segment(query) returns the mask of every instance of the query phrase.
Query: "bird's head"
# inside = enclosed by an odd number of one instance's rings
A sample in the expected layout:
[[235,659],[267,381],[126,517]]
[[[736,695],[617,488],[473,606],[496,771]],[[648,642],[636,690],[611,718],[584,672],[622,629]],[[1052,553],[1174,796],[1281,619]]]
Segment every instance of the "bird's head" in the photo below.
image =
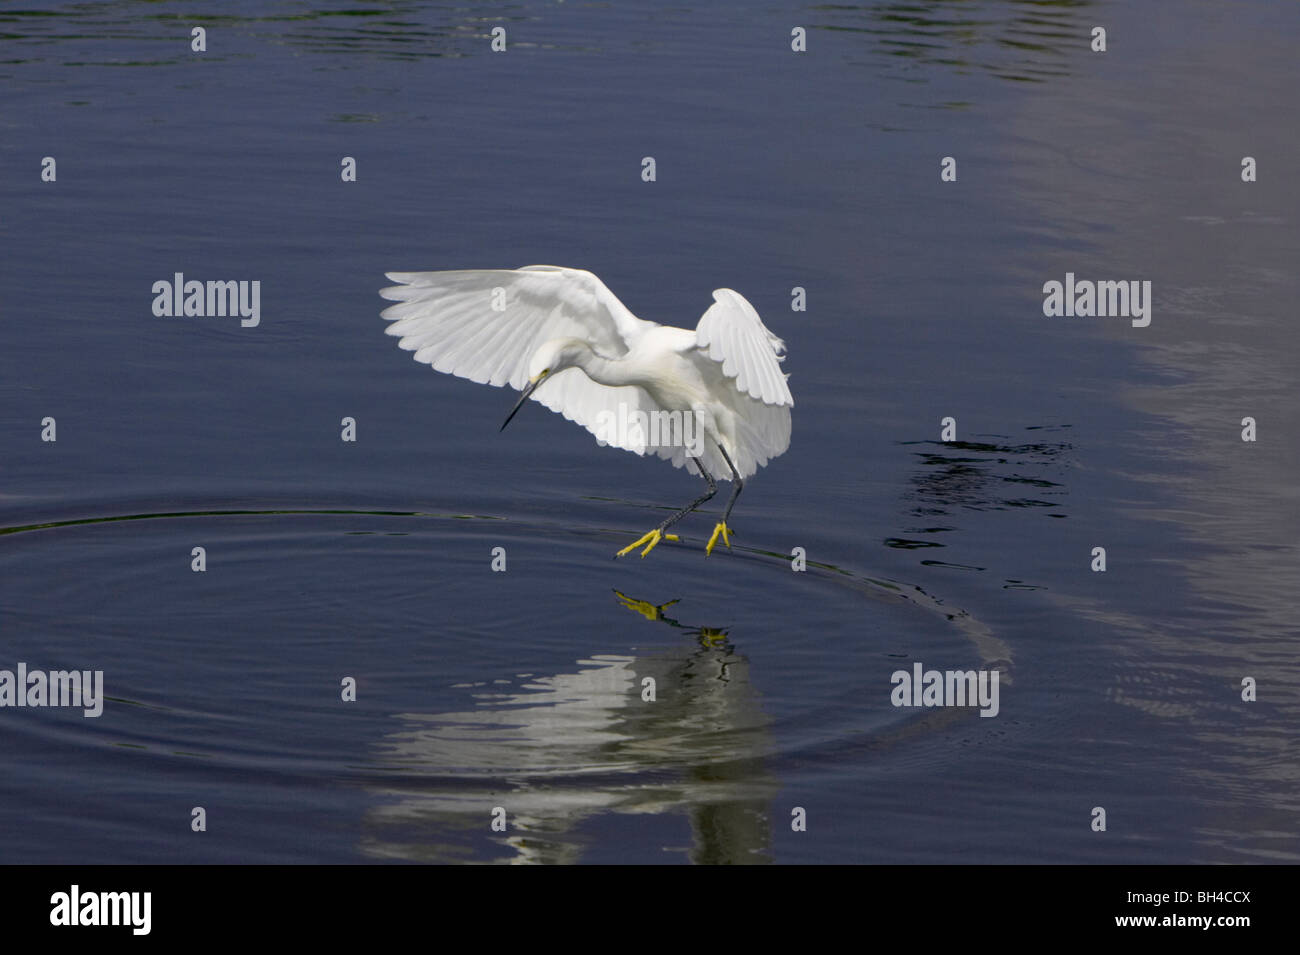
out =
[[565,338],[549,340],[537,348],[530,359],[528,368],[529,380],[516,403],[500,429],[503,431],[527,399],[548,379],[563,370],[580,364],[584,356],[591,353],[590,347],[579,339]]

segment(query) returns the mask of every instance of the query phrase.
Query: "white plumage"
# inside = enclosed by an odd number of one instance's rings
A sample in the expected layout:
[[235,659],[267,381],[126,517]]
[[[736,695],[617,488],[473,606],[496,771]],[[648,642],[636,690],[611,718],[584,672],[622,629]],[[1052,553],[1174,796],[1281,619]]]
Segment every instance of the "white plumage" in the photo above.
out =
[[[438,371],[496,386],[508,385],[590,430],[601,441],[639,454],[654,453],[682,468],[695,451],[711,490],[700,502],[712,496],[713,477],[745,479],[789,447],[793,398],[779,365],[785,344],[765,327],[750,303],[733,289],[718,289],[694,332],[639,319],[591,272],[551,266],[529,266],[522,269],[387,273],[395,285],[379,293],[394,303],[383,311],[388,334],[399,337],[399,346]],[[625,425],[658,415],[664,422],[673,411],[698,430],[699,442],[681,440],[689,431]],[[659,527],[661,531],[689,511],[693,504]]]

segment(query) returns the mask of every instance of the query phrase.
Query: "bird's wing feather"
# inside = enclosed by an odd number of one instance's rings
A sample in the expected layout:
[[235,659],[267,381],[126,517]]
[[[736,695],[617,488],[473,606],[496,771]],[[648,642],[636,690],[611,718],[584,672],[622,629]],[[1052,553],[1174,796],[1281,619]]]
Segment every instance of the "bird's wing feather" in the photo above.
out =
[[[742,404],[734,420],[735,435],[728,447],[728,452],[742,478],[748,478],[772,459],[784,453],[789,448],[791,436],[791,408],[784,405],[771,405],[742,395],[737,398]],[[732,480],[730,468],[712,440],[705,440],[703,444],[702,460],[711,474],[719,480]],[[687,467],[688,451],[679,441],[670,444],[646,448],[679,468]]]
[[597,437],[598,443],[627,450],[640,455],[658,450],[649,443],[650,431],[636,426],[638,411],[649,412],[659,408],[640,386],[608,386],[592,381],[580,368],[570,367],[552,375],[537,388],[531,399],[585,428]]
[[715,301],[704,314],[697,325],[696,338],[698,346],[709,358],[722,364],[723,374],[734,379],[740,391],[765,404],[792,407],[794,402],[786,379],[779,366],[785,347],[784,342],[766,328],[750,303],[740,294],[730,289],[718,289],[713,292]]
[[[497,386],[508,384],[520,391],[527,385],[529,358],[546,340],[568,337],[586,340],[596,352],[612,359],[625,355],[634,340],[656,324],[635,317],[597,277],[588,271],[550,266],[529,266],[516,270],[479,270],[386,273],[389,279],[400,284],[380,290],[381,297],[397,303],[383,310],[382,317],[391,321],[385,333],[400,337],[399,346],[438,371]],[[492,307],[504,295],[504,310]]]

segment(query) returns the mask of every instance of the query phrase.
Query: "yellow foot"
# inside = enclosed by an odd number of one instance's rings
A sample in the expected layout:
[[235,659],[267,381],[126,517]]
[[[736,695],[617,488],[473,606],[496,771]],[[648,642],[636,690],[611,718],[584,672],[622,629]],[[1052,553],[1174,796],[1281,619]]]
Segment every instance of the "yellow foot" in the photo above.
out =
[[662,605],[653,605],[647,601],[631,598],[615,589],[614,591],[622,604],[629,609],[643,615],[646,619],[654,621],[663,619],[663,610],[680,601],[675,599]]
[[732,532],[725,522],[719,522],[716,526],[710,538],[706,547],[706,556],[710,556],[714,547],[720,536],[725,544],[730,550],[730,545],[729,536]]
[[617,552],[616,557],[620,557],[625,555],[643,544],[648,544],[640,555],[643,559],[661,540],[680,540],[677,534],[665,534],[657,528],[646,534],[630,545]]

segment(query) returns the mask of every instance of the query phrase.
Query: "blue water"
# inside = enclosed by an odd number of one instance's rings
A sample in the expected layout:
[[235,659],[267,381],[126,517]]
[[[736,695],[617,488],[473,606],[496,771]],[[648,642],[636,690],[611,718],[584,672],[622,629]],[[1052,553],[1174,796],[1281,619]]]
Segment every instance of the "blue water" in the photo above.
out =
[[[1028,3],[984,1],[819,7],[380,3],[226,4],[209,17],[182,3],[55,4],[0,15],[0,668],[103,669],[107,702],[96,720],[75,709],[0,708],[0,862],[1293,862],[1300,858],[1297,572],[1297,189],[1294,182],[1297,7],[1270,3]],[[514,394],[430,372],[382,333],[384,271],[522,266],[539,261],[592,270],[640,317],[692,328],[718,286],[740,290],[788,345],[795,422],[791,448],[745,485],[732,550],[702,557],[717,501],[646,559],[610,557],[698,491],[687,473],[610,448],[535,404],[497,434]],[[999,714],[892,706],[890,674],[917,661],[934,669],[997,669],[1003,679]],[[1152,281],[1153,321],[1044,318],[1042,285],[1066,276]],[[154,317],[152,283],[186,277],[261,281],[261,320]],[[807,27],[808,52],[790,51],[791,27]],[[941,157],[957,158],[958,181],[940,182]],[[1093,26],[1108,28],[1108,51],[1088,49]],[[189,51],[194,25],[207,28],[207,53]],[[1243,416],[1258,419],[1259,441],[1240,440]],[[1258,159],[1258,182],[1240,181],[1245,155]],[[506,27],[508,51],[491,52],[492,27]],[[790,310],[792,287],[807,289],[807,312]],[[40,181],[43,156],[57,159],[57,181]],[[1089,570],[1095,546],[1107,548],[1107,572]],[[340,181],[344,156],[356,158],[357,182]],[[340,441],[343,417],[356,419],[358,441]],[[1257,680],[1258,701],[1241,701],[1242,678]]]

